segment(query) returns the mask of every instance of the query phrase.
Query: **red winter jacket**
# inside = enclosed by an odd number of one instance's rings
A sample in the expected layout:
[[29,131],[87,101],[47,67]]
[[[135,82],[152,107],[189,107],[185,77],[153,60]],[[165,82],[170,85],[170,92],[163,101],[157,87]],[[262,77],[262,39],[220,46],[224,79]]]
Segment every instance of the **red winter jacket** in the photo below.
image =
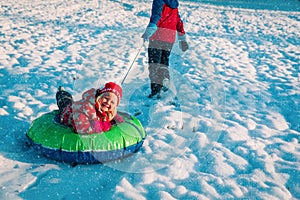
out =
[[150,17],[150,23],[156,24],[158,29],[157,30],[149,39],[150,40],[154,40],[163,41],[169,43],[174,43],[176,38],[176,30],[180,36],[184,35],[185,33],[182,20],[181,19],[178,12],[178,5],[179,5],[177,0],[153,0],[151,19]]
[[84,92],[81,100],[74,102],[70,104],[65,108],[63,110],[60,115],[60,122],[67,126],[73,127],[74,131],[81,134],[87,134],[104,132],[109,130],[115,121],[123,122],[122,116],[116,115],[115,117],[111,122],[107,121],[103,121],[103,116],[102,118],[100,112],[96,111],[95,106],[95,97],[96,89],[93,88]]

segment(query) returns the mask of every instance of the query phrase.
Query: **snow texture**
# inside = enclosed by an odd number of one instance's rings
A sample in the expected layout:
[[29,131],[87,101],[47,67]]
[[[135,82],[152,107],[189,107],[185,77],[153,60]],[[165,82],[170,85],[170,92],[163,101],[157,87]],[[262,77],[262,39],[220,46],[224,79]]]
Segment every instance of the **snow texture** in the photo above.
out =
[[[156,101],[146,99],[149,92],[147,41],[144,45],[141,37],[149,21],[152,0],[111,0],[107,1],[61,0],[34,1],[26,0],[0,0],[0,136],[0,199],[62,199],[66,200],[81,199],[222,199],[300,199],[300,193],[300,14],[300,0],[282,1],[278,0],[252,1],[188,0],[180,1],[180,13],[184,22],[190,49],[186,52],[181,52],[176,41],[170,60],[171,82],[170,96]],[[34,150],[26,145],[26,133],[33,119],[57,108],[55,98],[57,87],[61,85],[78,99],[85,89],[103,86],[108,80],[121,83],[130,66],[133,66],[122,86],[124,95],[119,110],[135,115],[142,122],[148,135],[141,150],[129,158],[101,165],[82,165],[72,166],[54,161],[36,154]]]

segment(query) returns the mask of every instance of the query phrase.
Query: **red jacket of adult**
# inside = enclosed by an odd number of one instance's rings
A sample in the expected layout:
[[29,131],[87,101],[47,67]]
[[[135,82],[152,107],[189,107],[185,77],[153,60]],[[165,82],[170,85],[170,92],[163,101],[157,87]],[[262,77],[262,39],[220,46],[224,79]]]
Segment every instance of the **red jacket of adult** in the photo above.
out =
[[153,0],[152,10],[151,14],[150,23],[156,24],[158,29],[157,30],[149,39],[151,40],[155,40],[162,41],[169,43],[174,43],[176,39],[176,30],[180,36],[185,34],[183,23],[178,12],[178,8],[179,4],[177,0]]

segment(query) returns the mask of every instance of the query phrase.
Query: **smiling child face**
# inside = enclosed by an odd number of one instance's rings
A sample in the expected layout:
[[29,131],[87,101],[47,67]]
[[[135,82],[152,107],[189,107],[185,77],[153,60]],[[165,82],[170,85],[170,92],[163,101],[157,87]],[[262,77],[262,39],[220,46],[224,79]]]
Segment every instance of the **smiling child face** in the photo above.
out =
[[117,105],[118,101],[118,99],[116,95],[114,93],[110,92],[106,92],[106,93],[101,94],[97,100],[99,104],[99,110],[100,108],[102,112],[112,111],[116,110]]

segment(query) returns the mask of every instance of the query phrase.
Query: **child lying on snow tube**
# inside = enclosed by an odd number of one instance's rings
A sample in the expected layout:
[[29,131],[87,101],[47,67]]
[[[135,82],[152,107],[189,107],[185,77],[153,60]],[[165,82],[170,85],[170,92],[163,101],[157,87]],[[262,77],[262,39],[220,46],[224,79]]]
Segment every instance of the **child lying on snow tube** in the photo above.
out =
[[93,88],[86,91],[82,94],[82,99],[78,101],[73,101],[72,95],[66,91],[60,86],[56,95],[56,99],[59,110],[59,122],[62,124],[73,128],[75,133],[84,134],[101,133],[109,130],[113,124],[123,122],[122,117],[117,114],[117,107],[119,104],[122,97],[122,88],[118,84],[111,82],[107,82],[103,89],[97,89]]

